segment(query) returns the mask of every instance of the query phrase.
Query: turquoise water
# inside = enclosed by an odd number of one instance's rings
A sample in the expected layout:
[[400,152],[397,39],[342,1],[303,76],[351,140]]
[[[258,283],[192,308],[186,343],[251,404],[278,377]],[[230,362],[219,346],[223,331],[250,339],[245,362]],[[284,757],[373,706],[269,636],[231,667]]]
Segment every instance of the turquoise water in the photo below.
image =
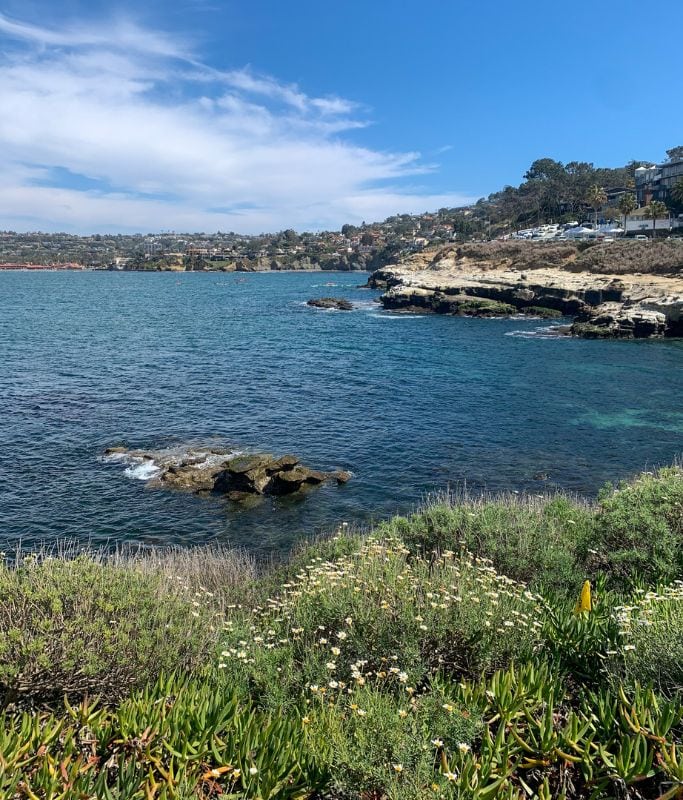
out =
[[[95,543],[130,540],[152,543],[197,543],[215,539],[261,550],[278,549],[344,521],[363,523],[414,507],[427,493],[466,482],[472,490],[526,490],[537,493],[558,487],[590,495],[604,483],[671,460],[683,450],[683,341],[600,342],[543,336],[544,322],[395,315],[381,311],[373,300],[379,293],[356,288],[366,274],[163,274],[49,272],[0,274],[0,538],[28,543],[67,537]],[[188,443],[221,444],[278,453],[295,452],[310,466],[351,469],[356,477],[346,486],[327,486],[302,500],[269,501],[252,510],[237,510],[225,501],[150,489],[119,465],[101,461],[103,448],[121,443],[146,448]],[[306,298],[329,295],[348,297],[359,306],[352,312],[318,311],[305,306]]]

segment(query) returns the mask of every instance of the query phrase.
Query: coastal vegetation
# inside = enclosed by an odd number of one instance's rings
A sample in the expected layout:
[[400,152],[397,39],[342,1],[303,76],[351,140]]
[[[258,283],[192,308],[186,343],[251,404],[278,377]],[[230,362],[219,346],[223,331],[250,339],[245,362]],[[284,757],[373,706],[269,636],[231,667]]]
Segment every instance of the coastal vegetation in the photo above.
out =
[[331,800],[422,800],[426,798],[679,798],[683,787],[683,470],[676,464],[604,489],[593,503],[563,495],[471,497],[448,494],[433,498],[413,514],[379,523],[371,531],[353,531],[343,523],[334,535],[299,546],[285,561],[256,564],[244,554],[212,546],[192,550],[85,552],[70,549],[11,555],[0,570],[0,795],[4,798],[146,800],[150,798],[327,798]]
[[[637,207],[634,178],[638,168],[653,162],[633,159],[622,167],[608,168],[581,161],[562,162],[546,157],[534,160],[518,186],[508,185],[469,206],[439,209],[419,214],[395,214],[380,222],[342,225],[340,231],[297,232],[291,229],[253,236],[234,232],[134,234],[95,234],[86,236],[58,233],[0,231],[0,263],[57,265],[70,264],[102,269],[248,272],[268,270],[375,270],[425,246],[489,240],[516,230],[550,221],[557,223],[601,218],[614,221],[626,216]],[[665,204],[658,200],[651,213],[661,216],[683,213],[683,179],[679,179],[668,191]],[[680,159],[683,146],[667,149],[667,157],[672,161]]]

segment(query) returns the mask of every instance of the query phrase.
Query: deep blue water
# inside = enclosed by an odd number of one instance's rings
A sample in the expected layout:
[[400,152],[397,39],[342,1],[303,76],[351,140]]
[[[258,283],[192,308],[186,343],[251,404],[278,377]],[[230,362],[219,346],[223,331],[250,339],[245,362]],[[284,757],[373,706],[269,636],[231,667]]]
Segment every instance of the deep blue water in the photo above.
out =
[[[176,274],[44,272],[0,274],[0,539],[30,542],[67,537],[95,542],[134,540],[150,543],[198,543],[215,539],[265,550],[287,547],[294,539],[330,529],[340,521],[366,522],[414,507],[428,492],[466,481],[471,489],[544,491],[556,487],[591,495],[604,483],[671,460],[683,451],[683,341],[604,342],[530,336],[546,323],[532,320],[492,320],[389,314],[371,302],[379,293],[356,288],[365,274]],[[226,444],[278,453],[294,452],[310,465],[351,469],[356,477],[344,487],[328,486],[299,501],[283,500],[238,512],[223,500],[150,489],[99,456],[111,444],[150,447],[189,442]],[[333,294],[362,304],[354,312],[325,312],[305,307],[306,298]]]

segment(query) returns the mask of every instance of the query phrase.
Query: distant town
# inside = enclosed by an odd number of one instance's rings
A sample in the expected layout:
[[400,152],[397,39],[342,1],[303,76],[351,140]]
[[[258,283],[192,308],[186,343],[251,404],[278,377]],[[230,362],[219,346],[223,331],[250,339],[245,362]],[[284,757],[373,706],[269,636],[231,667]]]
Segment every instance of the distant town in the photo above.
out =
[[519,187],[508,186],[471,206],[443,209],[418,215],[398,214],[378,223],[346,224],[338,231],[308,232],[284,231],[250,237],[233,232],[202,233],[102,234],[83,236],[62,233],[0,231],[0,269],[104,269],[108,270],[247,271],[301,269],[374,269],[429,246],[457,242],[515,239],[541,241],[572,239],[594,240],[683,236],[683,145],[667,150],[667,158],[658,164],[635,160],[620,168],[597,168],[586,162],[563,163],[546,158],[534,161]]

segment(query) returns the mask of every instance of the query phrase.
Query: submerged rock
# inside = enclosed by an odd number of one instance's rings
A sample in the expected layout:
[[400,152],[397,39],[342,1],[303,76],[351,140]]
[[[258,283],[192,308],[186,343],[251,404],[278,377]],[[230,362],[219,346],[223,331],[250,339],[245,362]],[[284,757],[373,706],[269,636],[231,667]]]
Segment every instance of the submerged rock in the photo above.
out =
[[324,297],[322,298],[310,299],[307,301],[307,305],[314,307],[326,309],[333,309],[345,311],[349,311],[353,309],[353,306],[351,302],[343,298]]

